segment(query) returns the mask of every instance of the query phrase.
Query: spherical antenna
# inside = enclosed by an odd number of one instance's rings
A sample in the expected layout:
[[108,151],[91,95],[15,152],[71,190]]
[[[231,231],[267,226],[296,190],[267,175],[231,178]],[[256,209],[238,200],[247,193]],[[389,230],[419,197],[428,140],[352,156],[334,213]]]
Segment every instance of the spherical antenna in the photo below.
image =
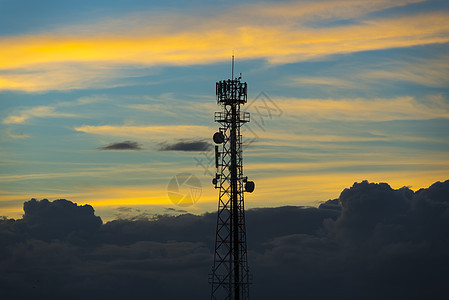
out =
[[255,187],[255,183],[252,181],[247,181],[245,185],[245,191],[251,193],[254,191]]
[[213,137],[214,142],[217,144],[222,144],[224,142],[225,138],[222,132],[216,132]]

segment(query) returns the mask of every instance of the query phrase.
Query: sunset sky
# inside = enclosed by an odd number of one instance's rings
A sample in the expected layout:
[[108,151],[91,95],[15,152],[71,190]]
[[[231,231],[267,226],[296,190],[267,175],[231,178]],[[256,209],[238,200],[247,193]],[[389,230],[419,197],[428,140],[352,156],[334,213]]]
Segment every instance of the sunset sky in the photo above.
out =
[[[23,203],[31,198],[68,199],[79,204],[91,204],[104,221],[125,215],[164,213],[181,210],[197,214],[217,210],[217,192],[210,182],[215,171],[211,161],[212,150],[202,150],[219,125],[213,121],[213,113],[220,110],[215,98],[215,81],[231,78],[231,53],[236,55],[236,71],[248,84],[248,109],[253,118],[244,131],[244,173],[256,183],[255,193],[246,196],[247,208],[298,205],[316,206],[324,201],[338,197],[342,189],[360,181],[387,182],[394,188],[408,186],[414,191],[449,178],[449,2],[445,0],[402,0],[250,1],[143,1],[139,0],[63,1],[0,0],[0,216],[21,217]],[[195,206],[177,207],[167,196],[167,185],[172,177],[184,171],[201,179],[202,194]],[[190,145],[198,151],[174,151]]]

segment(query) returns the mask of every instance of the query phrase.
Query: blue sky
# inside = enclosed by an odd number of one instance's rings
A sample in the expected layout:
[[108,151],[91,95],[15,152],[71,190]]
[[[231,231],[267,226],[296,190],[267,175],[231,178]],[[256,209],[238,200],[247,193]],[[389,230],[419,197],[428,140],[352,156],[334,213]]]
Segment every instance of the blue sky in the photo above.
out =
[[[205,169],[196,162],[207,164],[210,152],[159,151],[163,146],[184,142],[210,141],[217,126],[213,121],[213,113],[220,110],[215,101],[215,81],[229,78],[232,50],[236,56],[236,72],[241,73],[249,88],[249,108],[254,120],[243,134],[251,144],[244,150],[245,174],[256,181],[256,191],[245,199],[247,207],[294,205],[315,205],[337,196],[342,189],[357,181],[389,182],[395,189],[406,185],[415,190],[447,179],[449,163],[448,145],[449,113],[448,87],[449,77],[449,11],[447,2],[413,0],[347,1],[254,1],[243,3],[235,1],[172,1],[168,2],[130,1],[0,1],[0,164],[0,215],[20,217],[23,202],[31,198],[68,199],[81,204],[90,202],[105,221],[114,217],[119,207],[131,207],[131,213],[149,212],[160,213],[176,206],[167,198],[167,184],[172,177],[181,172],[190,172],[200,179],[203,187],[201,197],[195,205],[183,209],[196,214],[215,210],[217,194],[210,184],[212,167]],[[102,150],[98,148],[125,141],[137,142],[141,150]]]

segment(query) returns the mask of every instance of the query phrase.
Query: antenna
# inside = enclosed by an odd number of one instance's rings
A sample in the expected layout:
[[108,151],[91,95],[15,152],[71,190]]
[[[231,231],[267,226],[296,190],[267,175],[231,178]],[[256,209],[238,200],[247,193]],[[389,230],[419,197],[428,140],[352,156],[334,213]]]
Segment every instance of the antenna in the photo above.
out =
[[234,51],[233,49],[232,62],[232,73],[231,80],[234,80]]

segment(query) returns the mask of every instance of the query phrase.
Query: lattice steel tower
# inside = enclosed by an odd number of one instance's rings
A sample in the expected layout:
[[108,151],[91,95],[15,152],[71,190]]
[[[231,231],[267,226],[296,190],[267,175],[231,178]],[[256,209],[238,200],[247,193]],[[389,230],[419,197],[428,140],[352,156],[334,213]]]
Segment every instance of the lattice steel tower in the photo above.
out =
[[232,79],[220,81],[216,83],[217,104],[222,106],[222,111],[215,113],[215,121],[220,124],[219,131],[215,133],[213,139],[216,144],[215,149],[215,161],[217,172],[213,181],[215,188],[219,189],[219,193],[214,262],[209,280],[211,284],[211,299],[224,300],[244,300],[249,299],[249,290],[250,278],[247,257],[246,230],[244,206],[244,192],[254,192],[254,183],[243,176],[242,139],[240,132],[241,126],[250,120],[250,113],[240,111],[240,105],[244,105],[247,101],[247,84],[240,81],[241,77],[234,79],[234,55],[232,61]]

